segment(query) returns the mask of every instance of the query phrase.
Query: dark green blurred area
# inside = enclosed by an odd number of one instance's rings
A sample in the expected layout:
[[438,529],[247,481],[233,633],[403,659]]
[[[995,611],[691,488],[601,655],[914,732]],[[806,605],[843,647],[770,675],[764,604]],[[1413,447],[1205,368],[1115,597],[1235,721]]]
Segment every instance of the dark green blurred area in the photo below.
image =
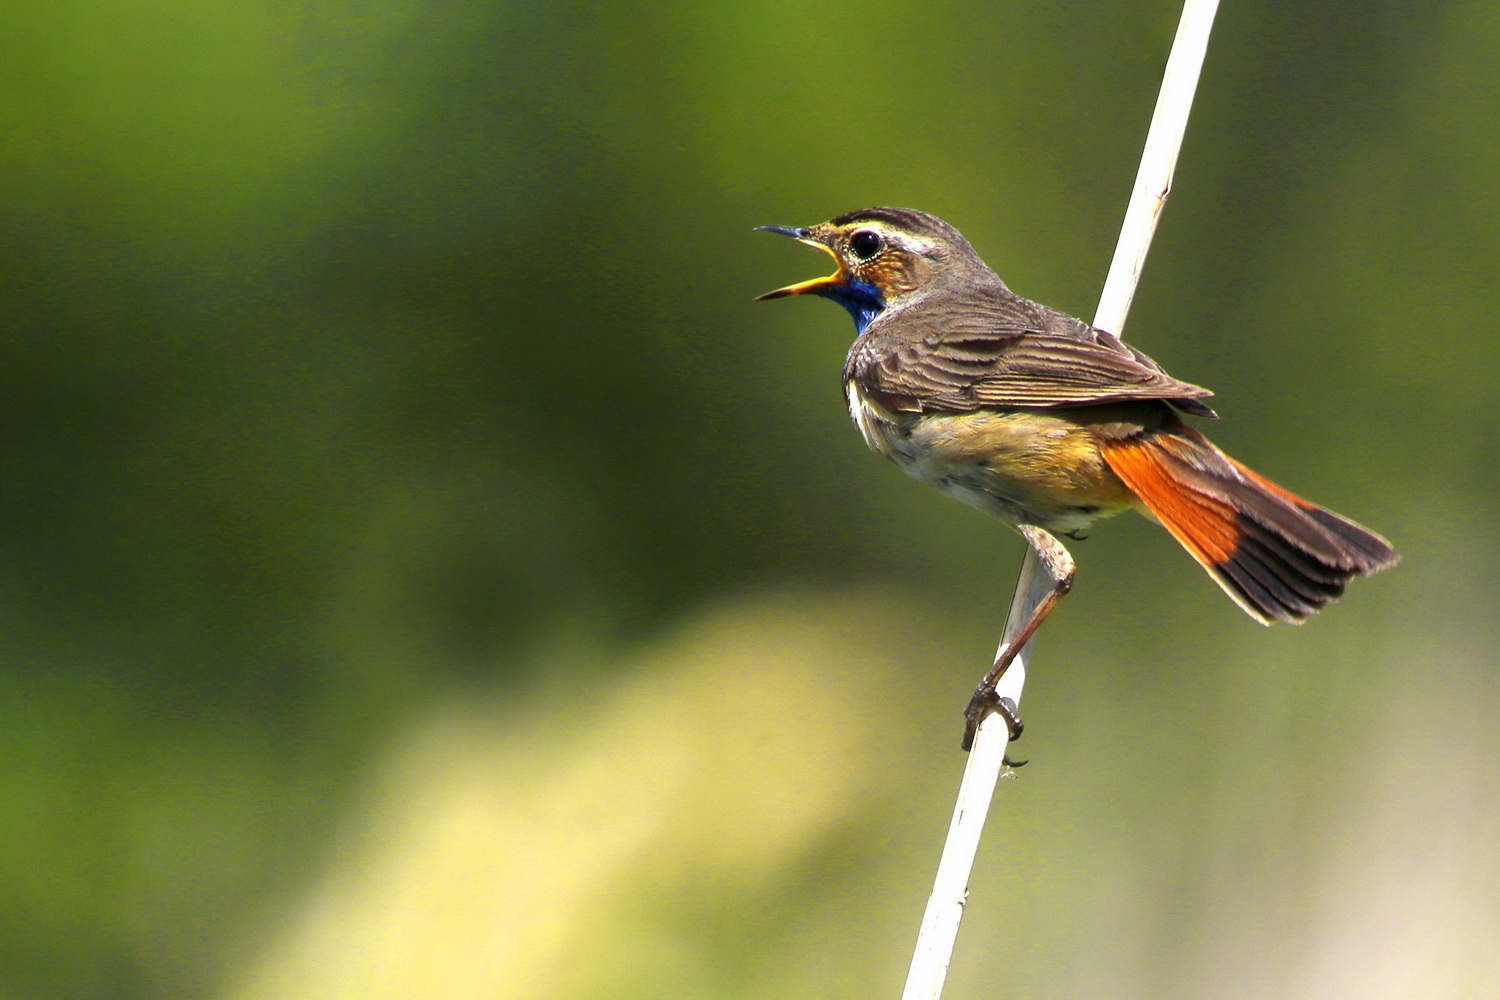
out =
[[[0,406],[4,406],[0,504],[0,996],[159,998],[215,991],[317,871],[354,792],[394,735],[436,703],[476,689],[504,700],[536,686],[544,651],[577,642],[630,649],[705,604],[761,588],[877,584],[907,595],[914,622],[973,654],[942,677],[957,705],[996,637],[1020,543],[869,456],[843,410],[838,378],[850,324],[826,303],[751,304],[754,294],[817,273],[827,262],[750,227],[814,222],[869,203],[920,206],[954,222],[1018,291],[1087,317],[1103,279],[1178,12],[1175,4],[786,4],[22,3],[0,31]],[[1500,20],[1487,0],[1428,5],[1229,3],[1221,13],[1169,209],[1133,312],[1128,336],[1177,376],[1218,391],[1216,441],[1261,471],[1391,536],[1407,560],[1305,630],[1254,631],[1159,529],[1121,520],[1078,548],[1080,587],[1041,648],[1036,689],[1107,699],[1135,681],[1175,691],[1228,653],[1307,658],[1282,676],[1289,698],[1320,698],[1319,659],[1416,656],[1432,635],[1488,664],[1496,633],[1500,316]],[[1153,680],[1102,676],[1086,668],[1103,654],[1168,664]]]

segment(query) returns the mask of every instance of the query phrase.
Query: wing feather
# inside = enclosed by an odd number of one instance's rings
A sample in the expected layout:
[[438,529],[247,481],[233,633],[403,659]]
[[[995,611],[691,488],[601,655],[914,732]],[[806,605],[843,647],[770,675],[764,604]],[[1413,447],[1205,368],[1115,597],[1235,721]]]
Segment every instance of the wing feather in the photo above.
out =
[[929,333],[920,339],[873,336],[850,352],[850,373],[868,391],[915,400],[923,410],[968,411],[983,408],[1081,405],[1131,400],[1168,400],[1192,411],[1212,415],[1212,410],[1195,400],[1212,395],[1211,391],[1170,377],[1153,362],[1101,330],[1097,340],[1027,330],[984,332],[959,329]]

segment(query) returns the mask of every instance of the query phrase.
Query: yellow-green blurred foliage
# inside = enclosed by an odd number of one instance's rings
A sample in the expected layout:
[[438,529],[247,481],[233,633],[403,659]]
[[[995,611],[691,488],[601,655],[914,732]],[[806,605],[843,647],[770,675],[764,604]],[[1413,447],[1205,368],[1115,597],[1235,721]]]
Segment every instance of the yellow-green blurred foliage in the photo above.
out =
[[[1173,3],[415,3],[18,2],[0,25],[0,998],[311,997],[575,998],[895,996],[961,770],[957,712],[995,644],[1020,541],[869,456],[843,411],[837,379],[850,323],[827,302],[750,303],[751,296],[826,267],[816,254],[749,230],[881,203],[921,206],[956,223],[1017,290],[1086,316],[1101,284],[1178,11]],[[1080,584],[1042,637],[1026,701],[1028,768],[1001,788],[949,984],[949,997],[1463,998],[1500,995],[1500,627],[1500,392],[1500,18],[1491,0],[1434,4],[1227,3],[1221,13],[1176,185],[1127,333],[1176,375],[1219,391],[1216,441],[1269,475],[1390,535],[1406,560],[1303,629],[1253,627],[1157,527],[1123,518],[1076,547]]]

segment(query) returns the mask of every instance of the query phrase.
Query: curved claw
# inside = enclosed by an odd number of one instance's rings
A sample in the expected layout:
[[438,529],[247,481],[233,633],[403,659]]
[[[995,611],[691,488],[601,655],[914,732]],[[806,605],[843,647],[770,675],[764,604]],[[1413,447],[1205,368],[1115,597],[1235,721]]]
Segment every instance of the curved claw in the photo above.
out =
[[973,742],[981,723],[992,712],[1000,715],[1005,720],[1009,734],[1009,741],[1016,741],[1024,730],[1024,724],[1019,716],[1017,705],[1010,697],[999,697],[993,687],[982,684],[974,693],[965,711],[966,725],[961,747],[966,752],[972,749]]

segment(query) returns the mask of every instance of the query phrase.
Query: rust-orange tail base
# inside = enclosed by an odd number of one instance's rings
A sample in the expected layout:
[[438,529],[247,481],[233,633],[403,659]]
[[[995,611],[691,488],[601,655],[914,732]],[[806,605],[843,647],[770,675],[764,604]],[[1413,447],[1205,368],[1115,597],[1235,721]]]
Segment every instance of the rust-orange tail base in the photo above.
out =
[[1354,522],[1292,494],[1228,457],[1198,432],[1179,426],[1128,439],[1101,442],[1104,458],[1120,479],[1246,612],[1266,625],[1276,621],[1300,622],[1342,594],[1347,580],[1394,565],[1400,557],[1385,539]]

